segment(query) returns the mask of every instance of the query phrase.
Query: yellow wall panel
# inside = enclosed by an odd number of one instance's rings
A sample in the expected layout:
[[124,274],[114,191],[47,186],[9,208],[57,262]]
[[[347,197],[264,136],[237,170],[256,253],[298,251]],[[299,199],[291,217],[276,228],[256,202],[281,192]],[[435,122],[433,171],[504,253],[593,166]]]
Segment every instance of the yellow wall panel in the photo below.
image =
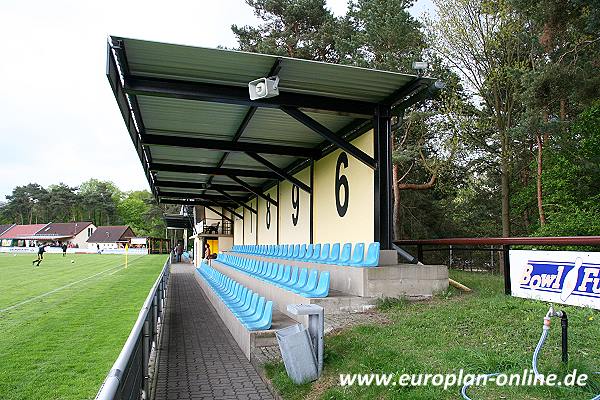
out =
[[[300,243],[310,243],[310,195],[306,192],[286,181],[280,182],[279,205],[279,244]],[[310,166],[293,176],[309,186],[310,184]]]
[[[244,221],[244,245],[255,245],[257,237],[257,215],[253,213],[244,207],[243,211]],[[245,204],[256,210],[257,204],[256,197]]]
[[[240,218],[236,216],[233,216],[234,222],[234,245],[242,245],[243,243],[244,235],[244,231],[243,227],[244,223],[243,219]],[[243,208],[240,208],[235,211],[240,215],[243,215]]]
[[[277,244],[277,238],[278,220],[277,207],[270,203],[266,200],[258,197],[258,244]],[[272,188],[264,194],[270,196],[271,199],[277,200],[277,187]]]
[[[364,164],[347,153],[337,150],[315,163],[313,197],[314,223],[313,234],[315,243],[352,242],[372,242],[374,238],[374,171]],[[352,142],[355,146],[371,156],[374,155],[373,131],[369,131]],[[336,177],[336,166],[339,172]],[[347,155],[339,157],[342,153]],[[338,196],[336,201],[336,191]]]

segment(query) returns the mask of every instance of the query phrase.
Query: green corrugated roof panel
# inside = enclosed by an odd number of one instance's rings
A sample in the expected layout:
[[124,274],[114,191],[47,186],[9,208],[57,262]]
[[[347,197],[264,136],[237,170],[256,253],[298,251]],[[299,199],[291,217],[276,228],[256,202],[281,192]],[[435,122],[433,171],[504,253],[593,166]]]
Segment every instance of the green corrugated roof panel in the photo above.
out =
[[266,76],[277,59],[281,59],[280,86],[281,90],[376,102],[381,101],[417,76],[314,61],[220,49],[196,47],[113,37],[124,42],[131,74],[138,75],[245,86],[249,81]]
[[156,130],[176,131],[184,133],[189,132],[194,133],[199,137],[204,136],[216,139],[231,139],[247,111],[247,107],[234,105],[175,99],[146,96],[137,96],[143,121],[146,129],[149,133]]

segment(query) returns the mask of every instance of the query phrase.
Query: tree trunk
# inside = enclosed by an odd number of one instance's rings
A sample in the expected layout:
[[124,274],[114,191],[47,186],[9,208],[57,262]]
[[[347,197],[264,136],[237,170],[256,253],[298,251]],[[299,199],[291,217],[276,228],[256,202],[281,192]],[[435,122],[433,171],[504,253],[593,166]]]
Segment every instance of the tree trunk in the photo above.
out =
[[506,131],[501,134],[502,139],[501,160],[501,191],[502,213],[502,237],[510,237],[510,233],[511,229],[510,224],[510,168],[508,142],[509,141]]
[[399,169],[398,165],[394,164],[392,172],[393,175],[392,182],[394,198],[393,217],[393,222],[394,240],[401,240],[401,199],[400,192],[398,180],[399,180]]
[[537,177],[536,181],[537,195],[537,200],[538,210],[539,214],[540,226],[545,226],[546,222],[545,214],[543,206],[542,183],[542,175],[543,169],[542,165],[543,155],[543,142],[541,134],[536,134],[536,139],[538,147],[537,156]]

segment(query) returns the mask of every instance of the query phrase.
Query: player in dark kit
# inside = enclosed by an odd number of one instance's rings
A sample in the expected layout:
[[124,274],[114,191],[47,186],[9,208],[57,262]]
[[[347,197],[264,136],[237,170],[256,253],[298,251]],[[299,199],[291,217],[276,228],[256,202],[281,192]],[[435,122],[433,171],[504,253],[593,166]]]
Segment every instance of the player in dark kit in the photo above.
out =
[[40,245],[38,249],[37,259],[32,262],[32,264],[38,263],[37,264],[38,267],[43,259],[43,254],[45,251],[45,249],[46,245]]
[[63,257],[66,257],[67,249],[68,247],[66,243],[63,243],[62,246]]

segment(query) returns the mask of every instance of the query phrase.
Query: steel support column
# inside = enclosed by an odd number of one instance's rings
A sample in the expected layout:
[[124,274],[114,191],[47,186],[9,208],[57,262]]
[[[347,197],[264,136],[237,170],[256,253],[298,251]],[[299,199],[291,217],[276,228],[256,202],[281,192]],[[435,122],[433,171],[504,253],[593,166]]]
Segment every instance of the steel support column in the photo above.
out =
[[374,240],[380,242],[381,249],[385,250],[392,249],[393,216],[391,191],[392,187],[392,143],[391,120],[391,111],[389,107],[380,105],[376,108],[373,122],[375,159],[377,162],[377,167],[375,170],[375,189],[374,193],[375,215],[375,225]]

